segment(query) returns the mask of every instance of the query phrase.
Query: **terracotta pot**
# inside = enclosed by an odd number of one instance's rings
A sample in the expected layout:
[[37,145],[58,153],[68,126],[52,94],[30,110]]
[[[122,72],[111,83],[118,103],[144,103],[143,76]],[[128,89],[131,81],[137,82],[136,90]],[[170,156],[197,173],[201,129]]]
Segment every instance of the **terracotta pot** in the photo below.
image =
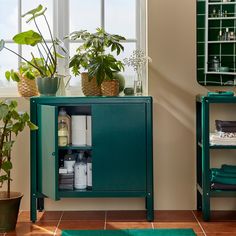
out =
[[15,192],[11,192],[10,194],[10,198],[7,198],[7,192],[0,192],[0,232],[7,232],[12,231],[14,230],[16,225],[19,212],[20,203],[23,196],[23,194],[21,193]]
[[82,86],[82,90],[85,96],[101,96],[101,86],[98,86],[97,83],[96,78],[91,78],[93,79],[89,80],[88,73],[84,72],[85,73],[81,73],[81,78],[82,78],[81,82]]
[[104,80],[101,85],[102,93],[103,96],[118,96],[119,94],[119,81],[117,80]]

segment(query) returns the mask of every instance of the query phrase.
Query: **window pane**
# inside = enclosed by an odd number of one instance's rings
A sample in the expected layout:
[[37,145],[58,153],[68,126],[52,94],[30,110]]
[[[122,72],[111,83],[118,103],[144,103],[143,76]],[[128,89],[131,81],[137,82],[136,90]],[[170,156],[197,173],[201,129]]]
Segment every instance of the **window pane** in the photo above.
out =
[[100,10],[101,6],[100,4],[101,0],[70,0],[70,32],[76,31],[79,30],[87,30],[90,32],[95,32],[96,28],[101,26],[101,20]]
[[[16,83],[14,82],[8,82],[5,77],[5,72],[12,69],[17,70],[18,66],[18,57],[5,49],[4,48],[2,52],[1,50],[0,63],[0,87],[9,87],[16,86]],[[10,44],[6,44],[6,48],[7,47],[16,52],[18,47],[16,45]]]
[[[130,57],[132,53],[136,48],[136,43],[123,43],[124,48],[124,52],[123,52],[118,56],[115,55],[117,54],[113,54],[117,59],[122,61],[123,63],[124,58]],[[126,66],[125,67],[124,71],[121,72],[121,74],[123,74],[125,78],[126,83],[126,87],[128,87],[133,86],[135,77],[136,77],[136,74],[132,67]]]
[[17,0],[1,0],[0,15],[0,24],[1,34],[1,38],[6,39],[12,39],[13,36],[17,33],[18,23],[18,9]]
[[136,0],[105,0],[105,28],[107,32],[121,35],[127,38],[136,38],[136,23],[135,25],[136,19]]
[[[35,1],[29,0],[22,0],[22,15],[30,10],[35,8],[40,4],[44,7],[48,8],[47,9],[45,14],[49,23],[52,33],[53,31],[53,0],[33,0]],[[46,23],[44,19],[45,18],[41,16],[36,19],[36,21],[37,23],[41,32],[46,39],[50,39],[50,35]],[[25,31],[33,29],[34,30],[37,32],[38,32],[33,21],[29,22],[31,23],[26,23],[26,22],[30,17],[30,15],[23,18],[22,19],[22,31]]]

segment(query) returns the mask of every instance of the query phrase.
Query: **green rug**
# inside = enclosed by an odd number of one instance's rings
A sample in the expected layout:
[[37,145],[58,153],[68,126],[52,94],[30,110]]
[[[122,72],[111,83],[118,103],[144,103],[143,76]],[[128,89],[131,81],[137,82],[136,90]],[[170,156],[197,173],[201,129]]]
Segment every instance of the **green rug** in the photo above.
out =
[[62,236],[112,236],[196,236],[196,235],[192,229],[127,229],[123,230],[63,230],[62,232]]

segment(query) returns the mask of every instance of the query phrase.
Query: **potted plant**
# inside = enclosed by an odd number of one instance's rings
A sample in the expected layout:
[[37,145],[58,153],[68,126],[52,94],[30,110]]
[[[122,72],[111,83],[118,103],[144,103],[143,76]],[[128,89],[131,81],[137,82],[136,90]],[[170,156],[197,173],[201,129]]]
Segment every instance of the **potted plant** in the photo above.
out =
[[[82,39],[84,41],[82,45],[76,50],[76,54],[70,59],[69,67],[72,68],[72,73],[76,76],[81,74],[82,80],[82,88],[83,92],[86,96],[97,95],[101,95],[101,89],[104,85],[103,95],[110,95],[108,94],[104,94],[107,90],[107,82],[115,88],[115,92],[117,93],[117,86],[119,92],[119,86],[117,80],[113,81],[114,73],[119,72],[124,69],[123,63],[115,58],[111,53],[114,52],[117,56],[125,49],[120,42],[121,40],[125,40],[125,38],[121,36],[105,32],[104,29],[97,28],[96,33],[90,33],[85,30],[79,31],[74,32],[70,34],[71,39],[74,40]],[[81,69],[88,71],[85,73],[81,73]]]
[[[8,81],[13,80],[11,81],[17,82],[18,91],[21,96],[25,97],[29,97],[36,96],[39,94],[38,89],[36,85],[35,79],[40,76],[39,72],[34,67],[29,64],[25,62],[21,62],[20,66],[18,69],[18,71],[16,71],[12,69],[10,71],[6,71],[5,74],[5,76]],[[36,60],[42,60],[38,58],[37,58]],[[34,63],[32,59],[31,63]]]
[[[61,40],[53,38],[51,29],[46,17],[45,13],[47,9],[42,7],[44,6],[40,5],[38,7],[27,12],[21,17],[29,16],[29,19],[25,22],[29,23],[33,21],[35,25],[38,32],[33,31],[35,30],[30,30],[17,34],[13,37],[13,41],[17,44],[30,46],[37,47],[39,57],[36,57],[32,52],[31,55],[32,56],[31,60],[27,60],[22,56],[10,49],[5,46],[5,41],[2,39],[0,42],[0,51],[5,49],[13,53],[19,57],[30,66],[39,72],[39,77],[37,77],[37,82],[39,91],[41,95],[55,95],[60,83],[59,78],[57,75],[57,64],[59,58],[64,58],[64,55],[58,54],[57,48],[59,48],[65,55],[67,52]],[[43,18],[48,29],[50,36],[52,45],[50,46],[46,41],[38,25],[37,21],[39,17]]]
[[27,126],[32,130],[38,129],[30,120],[29,116],[27,112],[23,113],[19,113],[17,110],[17,101],[6,102],[8,101],[0,101],[0,124],[1,122],[0,131],[0,189],[6,181],[7,185],[7,191],[0,191],[0,232],[5,232],[10,231],[15,229],[20,203],[22,197],[22,193],[15,192],[11,192],[11,172],[12,166],[11,157],[11,153],[15,139],[22,130]]

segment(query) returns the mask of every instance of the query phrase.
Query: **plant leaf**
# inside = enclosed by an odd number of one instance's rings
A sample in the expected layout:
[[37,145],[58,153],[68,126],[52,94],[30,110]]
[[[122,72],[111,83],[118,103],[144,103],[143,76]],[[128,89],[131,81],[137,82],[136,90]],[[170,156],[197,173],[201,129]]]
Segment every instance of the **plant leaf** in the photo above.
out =
[[27,124],[31,131],[32,130],[37,130],[38,128],[38,126],[37,126],[30,121],[28,121]]
[[32,15],[36,14],[36,13],[41,11],[43,8],[44,7],[40,4],[38,7],[31,10],[22,15],[22,17],[25,17],[27,15]]
[[11,72],[10,71],[6,71],[5,74],[6,79],[9,81],[10,81],[11,76]]
[[7,115],[9,111],[9,109],[7,105],[5,104],[0,104],[0,120],[5,118]]
[[0,41],[0,51],[2,51],[5,46],[5,42],[2,38]]
[[13,37],[14,42],[18,44],[25,45],[29,45],[34,46],[38,43],[42,42],[42,36],[36,32],[32,30],[28,30],[30,31],[26,31],[18,34]]

